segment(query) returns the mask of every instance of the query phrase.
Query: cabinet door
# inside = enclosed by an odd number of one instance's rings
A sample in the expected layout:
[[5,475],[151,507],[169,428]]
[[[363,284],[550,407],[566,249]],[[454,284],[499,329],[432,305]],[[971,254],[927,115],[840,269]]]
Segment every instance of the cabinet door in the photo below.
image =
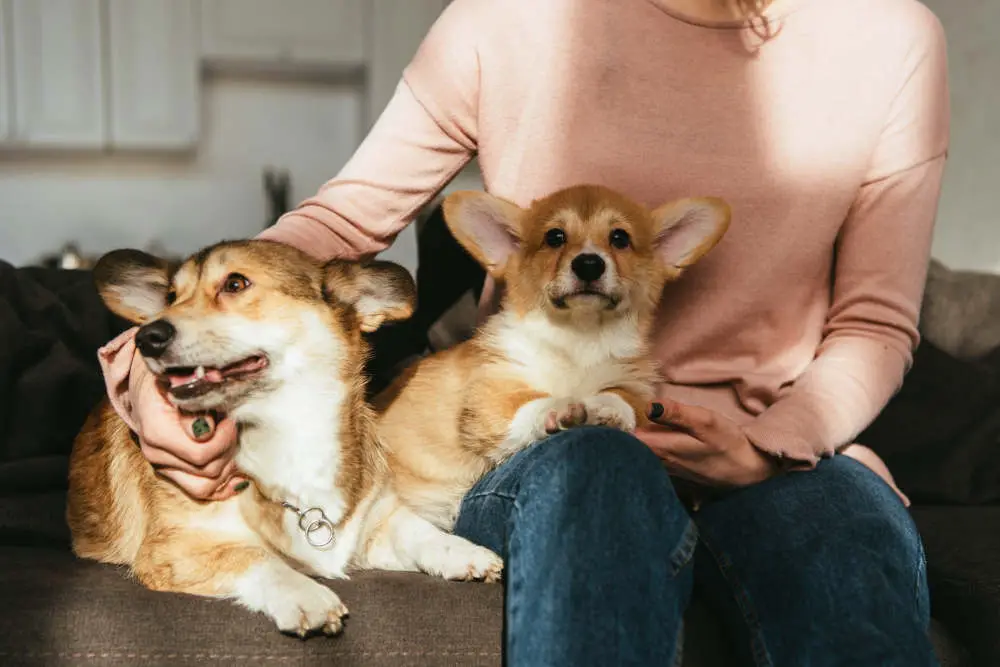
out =
[[193,147],[197,142],[199,131],[199,66],[195,22],[195,6],[193,0],[108,0],[110,99],[110,142],[113,148],[150,149],[180,149]]
[[102,62],[100,0],[10,0],[9,8],[12,67],[14,82],[14,141],[19,144],[60,148],[99,148],[105,144],[104,87]]
[[358,67],[363,66],[365,59],[365,0],[201,0],[201,36],[202,54],[210,61],[225,63],[293,64]]
[[9,48],[9,41],[10,29],[7,3],[0,0],[0,143],[10,140],[10,123],[13,99],[12,80],[10,75]]

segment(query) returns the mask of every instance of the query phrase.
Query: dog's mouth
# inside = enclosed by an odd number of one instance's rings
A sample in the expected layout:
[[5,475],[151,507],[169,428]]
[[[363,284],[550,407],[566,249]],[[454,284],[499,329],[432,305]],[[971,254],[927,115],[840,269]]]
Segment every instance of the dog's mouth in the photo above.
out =
[[564,294],[551,297],[551,302],[557,309],[564,310],[569,309],[571,300],[583,299],[590,300],[596,299],[605,301],[605,309],[612,310],[617,307],[620,301],[620,297],[592,288],[586,287]]
[[166,384],[167,391],[173,398],[184,400],[198,397],[220,388],[228,383],[247,380],[259,374],[267,368],[269,364],[267,357],[262,355],[254,355],[223,366],[179,366],[169,367],[164,370],[161,377]]

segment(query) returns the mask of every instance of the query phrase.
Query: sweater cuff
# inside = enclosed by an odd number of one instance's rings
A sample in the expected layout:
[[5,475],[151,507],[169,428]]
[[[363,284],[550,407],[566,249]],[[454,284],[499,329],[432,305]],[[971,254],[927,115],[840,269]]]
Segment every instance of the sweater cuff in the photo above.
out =
[[813,469],[821,458],[832,455],[833,451],[817,451],[817,446],[810,439],[789,430],[774,428],[756,421],[744,427],[743,432],[752,445],[763,452],[776,458],[784,469],[790,470],[801,469]]

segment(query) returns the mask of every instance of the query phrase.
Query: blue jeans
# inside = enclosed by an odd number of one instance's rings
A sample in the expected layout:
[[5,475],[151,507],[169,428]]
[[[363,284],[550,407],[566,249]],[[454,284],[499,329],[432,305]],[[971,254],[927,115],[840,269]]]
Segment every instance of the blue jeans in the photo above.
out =
[[743,665],[786,667],[920,667],[937,665],[928,635],[929,604],[923,548],[914,523],[894,492],[866,467],[843,455],[822,461],[815,471],[790,473],[725,495],[690,514],[679,500],[660,461],[635,437],[605,428],[587,427],[562,432],[521,452],[481,480],[464,499],[455,532],[502,554],[506,560],[505,658],[508,666],[679,665],[683,633],[683,616],[693,591],[705,598],[726,631]]

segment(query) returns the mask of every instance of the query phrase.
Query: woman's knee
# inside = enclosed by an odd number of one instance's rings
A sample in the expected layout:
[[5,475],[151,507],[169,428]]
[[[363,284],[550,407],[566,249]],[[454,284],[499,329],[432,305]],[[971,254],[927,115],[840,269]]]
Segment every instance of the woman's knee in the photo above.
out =
[[605,489],[612,489],[619,495],[629,495],[622,492],[674,495],[671,483],[662,462],[648,447],[633,435],[612,428],[587,426],[571,429],[558,433],[535,445],[531,453],[532,463],[526,475],[544,480],[560,480],[566,485],[586,487],[596,492]]
[[777,564],[787,582],[805,591],[824,586],[836,581],[836,589],[823,595],[861,613],[857,601],[877,593],[887,605],[891,596],[895,606],[915,609],[921,618],[929,618],[924,551],[917,527],[895,492],[875,473],[850,457],[839,456],[821,461],[815,470],[789,473],[750,488],[709,506],[696,515],[703,537],[756,573],[772,571]]
[[[892,488],[879,476],[865,465],[849,457],[839,455],[822,462],[814,473],[813,485],[820,487],[826,498],[825,506],[828,512],[835,514],[838,520],[829,522],[848,531],[853,527],[868,527],[860,537],[868,536],[881,551],[894,558],[922,562],[923,552],[919,532],[908,511]],[[800,506],[799,511],[804,512],[809,510]]]
[[838,520],[831,521],[832,531],[830,539],[840,541],[845,551],[843,560],[855,562],[857,570],[852,576],[862,586],[869,586],[875,578],[884,581],[900,595],[904,603],[912,598],[920,617],[929,622],[930,611],[926,577],[926,559],[919,531],[909,512],[893,489],[878,475],[863,464],[849,457],[839,455],[822,463],[818,479],[829,487],[830,509],[838,514]]
[[672,511],[679,509],[668,476],[656,456],[638,439],[621,431],[603,427],[579,427],[560,432],[521,451],[477,482],[463,500],[456,530],[465,535],[475,525],[491,525],[499,535],[499,526],[506,523],[513,512],[526,504],[545,507],[548,512],[573,517],[590,505],[613,511],[639,504],[652,505]]
[[669,566],[665,571],[675,575],[691,561],[697,541],[697,528],[676,495],[668,474],[659,458],[637,438],[621,431],[600,427],[581,427],[562,432],[539,443],[526,453],[532,461],[523,471],[516,500],[522,531],[562,534],[560,539],[570,539],[570,534],[582,544],[601,544],[599,551],[616,550],[634,551],[661,562],[665,556]]

